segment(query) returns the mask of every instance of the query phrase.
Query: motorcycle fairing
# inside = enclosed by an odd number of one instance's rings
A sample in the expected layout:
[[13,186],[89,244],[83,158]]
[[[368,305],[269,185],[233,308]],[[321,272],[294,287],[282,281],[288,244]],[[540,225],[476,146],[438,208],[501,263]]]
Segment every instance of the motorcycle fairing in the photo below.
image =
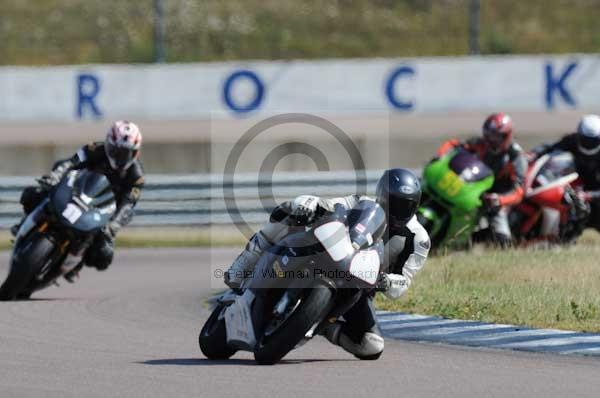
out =
[[342,260],[353,253],[354,251],[350,238],[346,230],[346,226],[342,223],[338,221],[333,221],[317,227],[314,231],[315,236],[319,242],[320,242],[331,257],[333,261],[337,262]]
[[251,350],[256,346],[256,339],[253,322],[251,307],[255,297],[254,293],[248,288],[241,297],[240,295],[225,311],[225,318],[227,338],[228,343],[234,345],[242,347]]
[[45,198],[25,219],[21,224],[15,238],[15,243],[12,247],[17,247],[20,239],[25,236],[38,224],[38,220],[43,212],[44,208],[48,202],[48,198]]
[[375,285],[379,276],[380,266],[381,263],[379,253],[375,250],[365,250],[357,252],[350,264],[349,273],[371,285]]
[[448,245],[462,247],[468,244],[479,219],[479,210],[482,205],[480,197],[493,186],[494,176],[490,169],[474,155],[461,149],[456,149],[433,161],[424,168],[422,181],[425,199],[417,211],[418,217],[426,228],[432,240],[434,246]]
[[462,150],[454,150],[439,159],[432,162],[426,166],[423,172],[424,188],[450,206],[466,212],[478,209],[481,205],[480,196],[492,187],[494,180],[492,171],[474,155]]
[[578,179],[578,173],[575,171],[571,155],[567,153],[562,153],[558,154],[546,154],[536,160],[532,167],[528,170],[526,181],[525,198],[539,201],[545,205],[552,206],[552,204],[559,203],[564,193],[563,188]]
[[108,179],[103,175],[87,170],[73,170],[51,191],[50,198],[54,212],[59,216],[63,224],[81,232],[91,232],[102,227],[107,224],[116,209],[113,193]]

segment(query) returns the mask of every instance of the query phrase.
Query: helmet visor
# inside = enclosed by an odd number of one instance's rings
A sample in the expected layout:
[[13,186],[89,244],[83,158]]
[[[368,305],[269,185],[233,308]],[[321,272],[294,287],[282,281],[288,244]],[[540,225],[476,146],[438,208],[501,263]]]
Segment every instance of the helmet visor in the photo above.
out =
[[592,137],[581,134],[578,137],[580,146],[586,151],[590,151],[591,152],[596,151],[600,149],[600,137]]
[[114,145],[107,145],[107,155],[112,167],[116,169],[124,169],[130,166],[134,159],[136,151],[132,149],[125,147],[118,147]]
[[497,150],[501,149],[504,145],[505,142],[507,138],[507,134],[502,133],[497,131],[486,130],[484,133],[484,137],[492,149]]
[[403,198],[397,198],[391,197],[388,198],[389,202],[388,211],[390,224],[394,225],[407,223],[414,215],[416,211],[418,204],[414,200],[410,200]]

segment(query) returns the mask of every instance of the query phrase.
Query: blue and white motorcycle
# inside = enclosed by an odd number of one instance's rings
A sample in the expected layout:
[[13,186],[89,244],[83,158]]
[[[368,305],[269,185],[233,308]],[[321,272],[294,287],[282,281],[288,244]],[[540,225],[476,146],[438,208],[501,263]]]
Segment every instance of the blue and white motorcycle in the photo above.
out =
[[56,279],[68,273],[80,264],[86,250],[91,244],[94,237],[109,221],[116,210],[116,202],[110,183],[104,175],[87,170],[73,170],[66,174],[58,184],[51,188],[48,195],[23,221],[15,237],[8,275],[0,288],[0,300],[27,299],[34,292],[54,284]]

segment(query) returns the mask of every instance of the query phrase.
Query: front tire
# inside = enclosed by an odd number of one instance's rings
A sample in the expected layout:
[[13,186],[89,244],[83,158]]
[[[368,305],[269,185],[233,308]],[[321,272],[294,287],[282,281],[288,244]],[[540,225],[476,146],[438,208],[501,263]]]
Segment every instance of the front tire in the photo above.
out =
[[279,361],[301,341],[312,327],[326,316],[330,309],[333,294],[330,288],[320,284],[310,289],[310,291],[279,328],[269,335],[263,335],[260,340],[254,353],[255,359],[260,365],[272,365]]
[[35,275],[43,266],[48,257],[54,249],[54,244],[43,235],[35,234],[28,242],[24,242],[24,246],[18,249],[19,253],[10,260],[12,262],[8,276],[0,288],[0,301],[9,301],[17,298]]
[[224,318],[219,319],[220,313],[226,308],[222,305],[218,305],[212,313],[211,315],[204,325],[199,335],[199,345],[202,352],[209,360],[223,360],[228,359],[235,354],[236,350],[228,346],[227,342],[226,327]]

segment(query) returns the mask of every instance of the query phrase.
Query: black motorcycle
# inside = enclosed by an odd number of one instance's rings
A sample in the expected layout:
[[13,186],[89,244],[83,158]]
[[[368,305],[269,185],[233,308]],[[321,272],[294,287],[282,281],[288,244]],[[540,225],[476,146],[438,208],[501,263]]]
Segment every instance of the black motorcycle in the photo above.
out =
[[227,291],[216,302],[216,307],[199,334],[200,349],[208,359],[227,359],[239,350],[251,351],[259,364],[275,364],[291,350],[318,334],[329,324],[345,313],[366,293],[374,290],[380,275],[384,247],[382,238],[386,228],[385,213],[376,202],[363,201],[358,207],[348,212],[341,206],[336,206],[335,212],[318,220],[315,224],[290,233],[261,256],[252,275],[238,292]]
[[54,283],[56,279],[68,273],[80,264],[86,250],[91,244],[95,235],[107,224],[116,210],[116,202],[110,183],[104,175],[87,170],[76,170],[68,172],[57,185],[51,188],[48,195],[23,221],[15,237],[8,276],[0,288],[0,300],[25,299],[30,297],[33,292],[47,287]]

